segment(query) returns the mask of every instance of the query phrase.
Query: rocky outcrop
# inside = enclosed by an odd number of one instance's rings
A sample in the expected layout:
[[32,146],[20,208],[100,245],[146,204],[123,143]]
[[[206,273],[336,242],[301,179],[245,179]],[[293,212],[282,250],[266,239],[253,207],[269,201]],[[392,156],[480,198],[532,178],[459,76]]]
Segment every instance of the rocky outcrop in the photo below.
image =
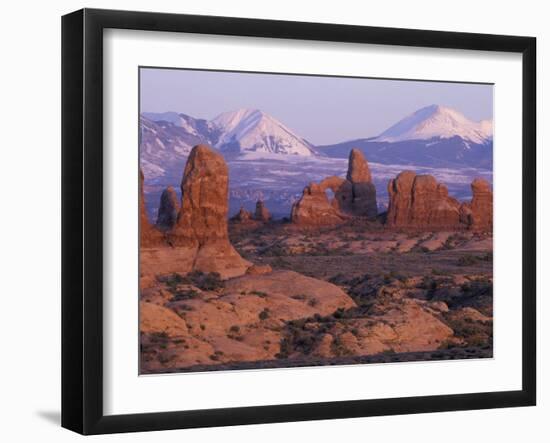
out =
[[493,193],[489,184],[486,180],[478,178],[473,181],[471,186],[473,197],[470,204],[471,214],[471,223],[470,227],[472,230],[489,231],[493,229]]
[[421,229],[470,229],[478,231],[492,230],[492,193],[489,183],[482,179],[475,179],[472,184],[473,197],[471,202],[462,203],[449,196],[447,187],[439,182],[431,175],[417,175],[411,171],[404,171],[388,183],[389,202],[386,223],[389,227],[416,228]]
[[252,221],[252,214],[243,207],[241,207],[239,211],[232,219],[234,221],[242,223],[247,223],[251,221]]
[[244,274],[250,263],[243,259],[229,242],[227,217],[228,207],[228,168],[222,156],[218,153],[205,145],[197,145],[190,153],[184,172],[181,186],[182,194],[181,205],[174,228],[166,234],[168,243],[172,248],[148,253],[141,251],[142,269],[156,274],[174,272],[183,273],[198,270],[205,272],[217,272],[224,278]]
[[386,221],[388,226],[393,227],[440,229],[448,228],[453,229],[461,226],[460,203],[455,199],[449,196],[446,186],[437,182],[432,175],[417,175],[411,171],[404,171],[388,183],[389,204]]
[[172,186],[171,186],[163,190],[161,196],[156,225],[160,229],[165,231],[173,228],[176,224],[179,208],[178,198],[176,192]]
[[[253,273],[226,281],[223,290],[215,294],[197,290],[195,297],[168,302],[162,307],[141,301],[140,309],[144,312],[141,317],[142,370],[153,372],[161,369],[191,366],[198,364],[214,364],[237,361],[275,360],[280,350],[285,326],[288,321],[317,316],[327,316],[339,309],[343,310],[356,307],[355,302],[343,291],[335,285],[290,271],[280,271]],[[153,350],[155,358],[159,353],[164,357],[148,359],[148,349]],[[164,347],[159,347],[158,338],[160,334],[163,341]]]
[[260,221],[264,222],[268,222],[271,218],[271,215],[269,211],[262,200],[258,200],[256,204],[255,212],[254,215],[254,219]]
[[329,201],[324,184],[312,183],[305,188],[300,199],[292,205],[291,216],[291,222],[303,226],[321,226],[338,224],[343,222],[345,218],[339,210],[340,203],[336,195],[333,200]]
[[[348,170],[346,179],[335,176],[328,177],[318,183],[311,183],[305,188],[299,201],[293,205],[291,213],[292,222],[301,225],[317,226],[338,224],[346,220],[351,216],[357,216],[374,218],[377,214],[376,190],[372,180],[368,163],[362,153],[356,149],[352,149],[349,158]],[[327,195],[327,190],[332,191],[333,196],[330,200]]]
[[182,200],[180,210],[174,232],[174,236],[179,244],[200,246],[217,241],[227,241],[228,183],[228,169],[222,155],[205,145],[198,145],[193,148],[188,158],[184,171],[181,187]]
[[153,227],[149,221],[144,198],[144,192],[143,188],[144,184],[144,176],[142,171],[140,168],[139,175],[139,200],[140,222],[140,247],[150,247],[159,244],[162,240],[162,234]]
[[373,183],[368,163],[362,152],[357,149],[352,149],[349,156],[347,179],[352,185],[351,206],[351,211],[353,215],[360,216],[365,216],[374,219],[377,215],[376,189]]

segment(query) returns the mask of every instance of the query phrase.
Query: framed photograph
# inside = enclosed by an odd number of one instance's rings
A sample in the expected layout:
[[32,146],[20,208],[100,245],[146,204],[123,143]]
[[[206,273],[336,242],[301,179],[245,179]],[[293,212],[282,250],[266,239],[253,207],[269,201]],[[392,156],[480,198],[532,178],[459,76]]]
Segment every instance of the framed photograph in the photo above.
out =
[[62,171],[63,175],[62,426],[83,434],[93,434],[523,406],[536,404],[536,216],[535,212],[536,44],[535,38],[251,19],[83,9],[62,17]]

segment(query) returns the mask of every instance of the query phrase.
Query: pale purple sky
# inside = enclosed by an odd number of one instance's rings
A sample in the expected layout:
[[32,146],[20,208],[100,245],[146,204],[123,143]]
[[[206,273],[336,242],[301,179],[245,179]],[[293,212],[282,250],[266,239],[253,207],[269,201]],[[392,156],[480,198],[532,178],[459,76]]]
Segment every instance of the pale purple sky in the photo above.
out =
[[476,84],[346,78],[223,72],[171,69],[141,68],[140,112],[158,112],[173,111],[186,114],[196,118],[212,119],[220,113],[243,108],[256,108],[272,115],[298,134],[316,145],[330,144],[378,135],[402,118],[425,106],[437,104],[456,109],[472,120],[491,119],[493,112],[493,85]]

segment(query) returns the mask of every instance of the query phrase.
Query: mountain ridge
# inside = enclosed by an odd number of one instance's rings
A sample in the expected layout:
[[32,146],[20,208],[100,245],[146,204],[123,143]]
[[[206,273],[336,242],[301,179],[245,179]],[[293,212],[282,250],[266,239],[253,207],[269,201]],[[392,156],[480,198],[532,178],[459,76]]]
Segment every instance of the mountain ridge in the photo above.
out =
[[146,176],[158,177],[165,174],[167,169],[179,169],[194,145],[204,143],[218,149],[227,159],[281,161],[313,160],[320,157],[345,158],[354,147],[362,151],[369,160],[385,164],[398,164],[435,167],[471,167],[492,168],[492,120],[473,122],[456,110],[438,105],[432,105],[420,109],[402,119],[375,137],[356,139],[330,145],[315,146],[274,117],[258,109],[244,108],[223,113],[210,120],[195,118],[183,113],[173,112],[152,113],[143,111],[140,118],[141,138],[140,142],[141,162]]

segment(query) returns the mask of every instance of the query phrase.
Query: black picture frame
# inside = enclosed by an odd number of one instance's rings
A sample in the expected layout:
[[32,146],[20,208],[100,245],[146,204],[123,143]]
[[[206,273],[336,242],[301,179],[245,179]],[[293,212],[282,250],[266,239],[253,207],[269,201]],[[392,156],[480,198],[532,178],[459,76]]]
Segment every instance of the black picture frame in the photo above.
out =
[[[536,38],[525,37],[417,30],[173,14],[83,9],[64,16],[62,20],[62,426],[82,434],[96,434],[342,418],[525,406],[536,405]],[[522,390],[493,392],[299,404],[290,404],[122,415],[103,415],[103,344],[102,340],[103,312],[102,286],[103,280],[103,146],[103,31],[108,28],[307,40],[508,52],[521,54],[523,68],[522,129],[523,241],[522,276]]]

